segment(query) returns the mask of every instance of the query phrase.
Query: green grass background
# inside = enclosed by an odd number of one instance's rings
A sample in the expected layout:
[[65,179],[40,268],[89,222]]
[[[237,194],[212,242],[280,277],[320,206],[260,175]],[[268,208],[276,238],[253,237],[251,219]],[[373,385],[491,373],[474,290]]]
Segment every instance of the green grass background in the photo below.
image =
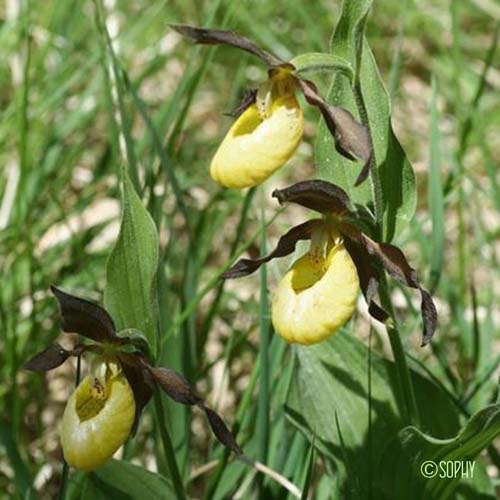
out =
[[[258,277],[220,285],[217,278],[220,269],[244,250],[259,253],[262,218],[270,223],[277,211],[269,196],[273,188],[313,175],[312,144],[319,114],[308,107],[305,139],[294,159],[263,186],[261,195],[219,189],[208,175],[208,164],[231,120],[223,115],[234,107],[242,93],[265,78],[264,68],[252,57],[230,49],[194,47],[169,29],[168,23],[186,23],[235,29],[286,60],[302,52],[325,51],[341,8],[338,1],[114,1],[105,2],[111,36],[128,84],[124,97],[121,130],[128,130],[133,141],[131,176],[140,179],[146,203],[159,229],[162,252],[159,276],[161,330],[165,340],[164,364],[183,372],[230,424],[236,424],[245,450],[302,487],[307,476],[309,442],[284,419],[283,404],[289,376],[290,351],[278,337],[271,340],[269,362],[263,370],[259,360],[259,328],[269,322],[269,309],[262,306]],[[57,430],[66,399],[73,387],[74,369],[66,365],[43,377],[19,371],[23,362],[61,334],[56,303],[47,290],[51,283],[101,301],[107,257],[117,235],[119,219],[119,169],[123,157],[110,76],[91,1],[7,1],[0,8],[0,490],[6,498],[22,498],[32,484],[43,499],[56,496],[62,468]],[[418,349],[420,322],[415,297],[396,286],[392,292],[408,352],[472,413],[496,398],[500,355],[499,264],[500,53],[493,50],[500,4],[493,0],[433,1],[375,1],[366,32],[392,99],[394,127],[416,170],[419,197],[417,215],[398,239],[425,284],[433,286],[441,322],[431,349]],[[222,451],[214,442],[202,417],[168,403],[168,413],[178,460],[188,490],[194,497],[227,497],[239,489],[248,496],[256,483],[255,472],[238,464],[216,468]],[[125,446],[124,457],[153,470],[166,471],[154,419],[147,411],[137,436]],[[308,216],[300,210],[288,210],[267,228],[267,248],[271,247],[279,233]],[[370,325],[361,310],[347,327],[365,341]],[[287,493],[270,480],[258,480],[261,493],[284,499]],[[269,290],[273,288],[289,261],[268,265]],[[376,352],[389,353],[385,335],[375,333],[372,344]],[[320,496],[324,467],[318,460],[313,477]],[[267,399],[270,418],[256,417]],[[258,393],[265,372],[270,394]],[[316,78],[326,94],[328,74]],[[492,464],[487,472],[496,479],[499,470]]]

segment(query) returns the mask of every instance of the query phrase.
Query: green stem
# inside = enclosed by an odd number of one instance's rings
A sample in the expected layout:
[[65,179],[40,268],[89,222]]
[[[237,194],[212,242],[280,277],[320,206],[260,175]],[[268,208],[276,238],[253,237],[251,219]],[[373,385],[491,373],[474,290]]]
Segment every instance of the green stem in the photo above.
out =
[[380,284],[379,292],[383,308],[389,312],[392,325],[388,325],[387,330],[392,351],[398,375],[399,390],[403,401],[402,407],[404,419],[408,425],[420,426],[420,417],[416,400],[415,392],[407,363],[403,345],[394,315],[394,313],[387,286],[385,279]]
[[186,498],[182,481],[178,466],[176,460],[174,448],[168,431],[165,422],[165,417],[160,393],[157,389],[154,393],[154,400],[156,415],[167,463],[169,469],[170,475],[176,494],[177,500],[184,500]]
[[[390,313],[392,325],[387,327],[388,335],[398,374],[399,389],[402,397],[402,410],[405,421],[409,424],[418,425],[420,420],[414,389],[397,325],[394,314],[385,278],[380,284],[379,292],[383,307]],[[372,154],[370,160],[370,182],[372,189],[375,217],[377,225],[378,237],[383,237],[383,192],[376,160],[368,114],[362,91],[360,79],[360,70],[362,46],[361,42],[357,50],[358,60],[358,69],[353,89],[354,96],[361,121],[368,131],[372,148]]]
[[[69,472],[69,467],[67,462],[63,458],[63,465],[62,476],[57,498],[59,500],[64,500],[66,496],[67,483]],[[81,374],[81,356],[77,356],[77,366],[76,373],[75,388],[79,386]]]
[[[266,464],[267,460],[269,437],[269,332],[269,310],[267,284],[267,269],[265,264],[260,269],[260,349],[261,357],[258,404],[257,419],[257,426],[259,438],[259,443],[258,452],[260,461]],[[260,247],[261,255],[266,255],[266,235],[264,190],[261,188],[261,243]]]
[[[372,402],[372,349],[373,327],[370,326],[370,329],[368,341],[368,352],[367,367],[368,375],[367,379],[368,397],[368,468],[368,484],[372,485],[373,478],[372,471],[372,464],[374,463],[372,459],[373,455],[373,423],[372,419],[373,415],[372,408],[373,407]],[[371,487],[369,490],[369,500],[373,499]]]

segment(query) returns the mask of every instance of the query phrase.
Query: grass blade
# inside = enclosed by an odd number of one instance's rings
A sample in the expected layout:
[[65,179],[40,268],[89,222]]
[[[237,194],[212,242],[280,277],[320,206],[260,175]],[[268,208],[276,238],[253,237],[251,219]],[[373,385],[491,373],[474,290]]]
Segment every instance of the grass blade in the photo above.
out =
[[444,228],[444,200],[442,183],[440,170],[441,166],[439,120],[437,106],[437,92],[435,78],[432,81],[432,95],[430,109],[430,162],[428,180],[428,195],[432,224],[432,253],[430,261],[430,292],[434,293],[439,283],[443,266],[444,254],[444,243],[445,239]]

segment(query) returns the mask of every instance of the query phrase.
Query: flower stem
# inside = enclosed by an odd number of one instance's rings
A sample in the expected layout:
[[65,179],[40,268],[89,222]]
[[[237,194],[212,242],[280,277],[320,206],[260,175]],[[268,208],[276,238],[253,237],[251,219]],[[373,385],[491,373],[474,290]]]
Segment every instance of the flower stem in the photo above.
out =
[[175,453],[169,433],[165,423],[165,417],[160,393],[157,389],[154,393],[154,399],[156,416],[159,428],[167,463],[172,481],[176,494],[177,500],[185,500],[186,498],[182,481],[175,455]]
[[[405,420],[408,424],[419,425],[420,419],[414,389],[403,346],[395,318],[386,281],[382,279],[379,291],[383,307],[389,312],[391,325],[387,326],[388,335],[398,374],[399,388],[403,403],[401,408]],[[372,154],[370,158],[370,181],[373,199],[376,224],[379,238],[383,239],[383,193],[373,145],[372,134],[367,110],[362,91],[360,77],[360,71],[362,42],[358,49],[358,69],[353,89],[356,104],[361,121],[368,131],[372,149]]]
[[[63,463],[62,476],[57,498],[59,500],[64,500],[66,496],[66,491],[67,483],[69,472],[69,467],[67,462],[63,458]],[[79,386],[81,375],[81,356],[77,356],[77,365],[76,372],[75,387]]]
[[403,412],[403,417],[408,425],[420,426],[420,418],[413,384],[408,366],[406,361],[406,357],[400,335],[395,318],[393,309],[385,279],[381,281],[379,290],[382,306],[390,315],[390,322],[393,324],[387,326],[387,330],[392,351],[398,375],[399,390],[403,401],[401,408]]
[[[269,339],[270,335],[268,294],[267,287],[267,273],[266,264],[260,268],[260,350],[261,356],[259,386],[259,393],[257,415],[257,426],[259,438],[258,454],[260,459],[263,463],[267,462],[268,447],[269,439],[269,378],[270,374],[269,367]],[[265,202],[264,191],[261,187],[261,197],[260,201],[261,209],[261,240],[260,245],[261,255],[267,254],[266,245]]]

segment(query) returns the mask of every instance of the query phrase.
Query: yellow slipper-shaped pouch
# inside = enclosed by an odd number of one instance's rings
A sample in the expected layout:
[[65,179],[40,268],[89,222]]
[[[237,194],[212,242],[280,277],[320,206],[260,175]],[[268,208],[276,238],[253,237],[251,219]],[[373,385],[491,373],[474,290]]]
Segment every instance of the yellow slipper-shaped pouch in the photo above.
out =
[[222,142],[212,161],[210,170],[212,178],[222,186],[232,188],[243,188],[256,186],[261,183],[287,162],[297,149],[303,134],[304,122],[303,113],[293,93],[275,98],[270,107],[270,113],[268,117],[263,117],[255,103],[246,109],[233,125]]
[[273,298],[272,309],[272,321],[276,332],[288,342],[308,345],[319,342],[332,335],[349,320],[355,309],[359,288],[359,281],[356,268],[349,254],[342,243],[338,243],[329,247],[325,258],[318,257],[314,252],[309,252],[297,260],[281,280]]
[[69,465],[78,469],[87,470],[92,470],[105,463],[128,438],[134,421],[135,411],[135,403],[132,390],[124,374],[120,372],[110,376],[103,383],[96,377],[86,376],[72,394],[64,411],[61,437],[64,456]]

